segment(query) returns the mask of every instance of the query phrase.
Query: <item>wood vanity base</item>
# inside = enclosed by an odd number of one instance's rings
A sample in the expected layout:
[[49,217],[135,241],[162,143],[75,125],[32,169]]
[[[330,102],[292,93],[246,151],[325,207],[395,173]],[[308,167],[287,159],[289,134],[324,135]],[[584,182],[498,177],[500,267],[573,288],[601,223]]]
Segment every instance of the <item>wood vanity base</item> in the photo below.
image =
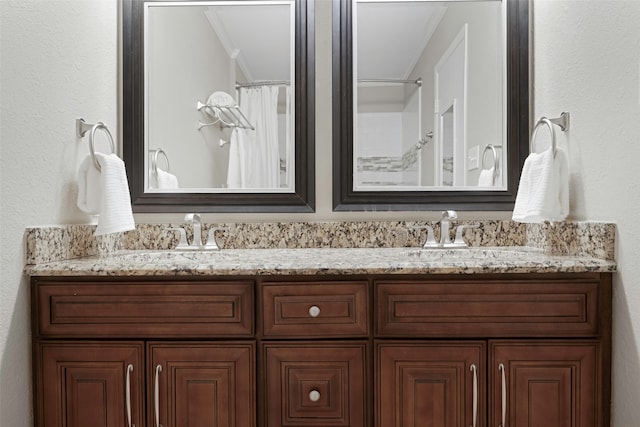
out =
[[548,274],[491,274],[328,276],[247,276],[32,277],[32,294],[35,426],[41,427],[219,426],[238,427],[489,427],[608,427],[610,418],[611,336],[611,273],[552,273]]

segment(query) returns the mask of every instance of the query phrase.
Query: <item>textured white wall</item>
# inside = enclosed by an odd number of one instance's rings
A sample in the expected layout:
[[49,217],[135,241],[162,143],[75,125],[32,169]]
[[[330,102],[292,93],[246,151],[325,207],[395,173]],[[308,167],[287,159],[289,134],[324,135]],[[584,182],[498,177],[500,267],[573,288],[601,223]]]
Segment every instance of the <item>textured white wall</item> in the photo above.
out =
[[117,137],[118,97],[117,26],[118,4],[115,0],[0,0],[1,52],[1,101],[2,115],[0,168],[1,238],[0,326],[0,427],[26,427],[32,425],[31,404],[31,366],[29,306],[29,286],[22,274],[24,255],[23,235],[25,226],[44,224],[83,223],[89,220],[75,208],[76,187],[74,182],[77,166],[88,151],[86,140],[77,140],[75,134],[75,118],[82,117],[91,122],[103,121]]
[[534,0],[535,22],[535,116],[558,115],[563,111],[571,112],[571,129],[563,139],[563,145],[570,152],[572,217],[579,219],[615,221],[618,225],[616,254],[620,269],[614,279],[613,360],[613,427],[638,427],[640,418],[638,395],[640,391],[640,264],[637,259],[640,248],[640,186],[637,174],[640,164],[640,0]]
[[[23,227],[33,225],[88,222],[75,207],[75,169],[86,152],[86,142],[75,138],[75,117],[104,121],[117,135],[117,0],[0,0],[1,80],[0,195],[0,427],[31,427],[31,379],[28,284],[21,274],[24,262]],[[640,0],[535,0],[535,117],[571,111],[573,126],[567,139],[572,164],[573,218],[616,221],[619,229],[617,251],[620,272],[616,275],[614,297],[614,427],[636,427],[640,414],[637,398],[640,368],[640,266],[635,258],[640,240],[640,192],[634,175],[640,163]],[[234,215],[234,220],[304,219],[308,220],[373,218],[412,219],[436,219],[437,212],[407,213],[331,213],[331,184],[325,171],[331,163],[331,59],[330,0],[316,0],[318,15],[317,44],[317,161],[318,213],[306,215]],[[509,213],[465,212],[463,218],[509,218]],[[180,220],[180,215],[136,215],[138,221]],[[225,220],[225,215],[207,215],[206,220]]]

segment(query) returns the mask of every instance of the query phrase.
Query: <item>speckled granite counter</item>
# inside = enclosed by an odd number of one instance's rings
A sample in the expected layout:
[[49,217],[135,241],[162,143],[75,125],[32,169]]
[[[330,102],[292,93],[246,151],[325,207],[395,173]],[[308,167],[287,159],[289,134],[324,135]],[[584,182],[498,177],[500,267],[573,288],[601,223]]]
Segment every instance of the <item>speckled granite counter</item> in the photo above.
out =
[[176,275],[277,275],[382,274],[427,274],[522,273],[586,272],[615,272],[616,266],[614,261],[590,257],[550,255],[539,249],[524,247],[477,247],[464,249],[374,248],[241,249],[213,251],[119,251],[107,256],[78,258],[72,260],[52,262],[27,266],[25,273],[32,276],[83,276],[88,275],[111,276]]
[[[177,234],[165,230],[170,226],[186,227],[188,238],[192,238],[191,226],[186,224],[138,224],[133,231],[98,237],[93,236],[94,226],[82,225],[33,227],[26,229],[26,274],[34,276],[89,275],[117,276],[168,275],[380,274],[587,272],[615,271],[615,224],[594,222],[569,222],[537,224],[521,224],[510,221],[481,220],[456,222],[476,227],[465,229],[464,239],[471,248],[450,250],[420,248],[425,238],[424,231],[416,228],[425,222],[391,221],[258,223],[222,224],[233,230],[220,236],[221,251],[172,251],[177,244]],[[438,223],[429,223],[439,237]],[[207,224],[202,237],[207,235],[206,229],[215,224]]]

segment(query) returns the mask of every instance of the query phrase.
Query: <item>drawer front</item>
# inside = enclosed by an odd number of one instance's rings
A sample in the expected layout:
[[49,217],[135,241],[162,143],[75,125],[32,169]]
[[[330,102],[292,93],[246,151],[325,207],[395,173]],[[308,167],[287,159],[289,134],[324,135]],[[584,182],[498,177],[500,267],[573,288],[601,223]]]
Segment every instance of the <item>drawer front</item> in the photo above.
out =
[[41,337],[182,337],[253,336],[253,281],[198,282],[90,282],[57,282],[49,281],[41,283],[36,283],[36,311],[38,330]]
[[263,334],[267,337],[343,337],[348,336],[359,337],[368,335],[368,292],[367,282],[361,281],[343,282],[308,282],[266,283],[262,285],[263,327]]
[[265,412],[266,427],[294,426],[299,427],[366,427],[370,425],[367,419],[368,406],[366,402],[369,394],[367,390],[368,358],[367,344],[351,341],[318,343],[301,341],[296,343],[272,342],[262,344],[262,357],[265,375],[262,386]]
[[536,281],[531,280],[511,281],[461,281],[452,280],[448,282],[410,281],[379,281],[375,283],[376,306],[377,310],[376,331],[379,336],[468,337],[518,337],[591,336],[597,334],[598,282],[562,280]]

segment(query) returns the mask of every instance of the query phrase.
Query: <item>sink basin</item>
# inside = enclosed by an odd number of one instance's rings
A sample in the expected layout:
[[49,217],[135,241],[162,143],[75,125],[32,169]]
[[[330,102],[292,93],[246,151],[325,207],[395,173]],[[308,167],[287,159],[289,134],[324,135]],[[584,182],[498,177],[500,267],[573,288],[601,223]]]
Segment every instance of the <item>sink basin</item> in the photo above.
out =
[[175,262],[177,263],[186,261],[190,262],[207,263],[225,260],[231,260],[238,259],[242,256],[238,253],[210,250],[170,250],[168,251],[132,251],[128,253],[121,253],[113,256],[112,260],[130,263],[151,263],[155,262],[170,263]]
[[412,258],[418,258],[427,261],[438,261],[475,260],[494,259],[505,260],[524,257],[523,256],[531,256],[534,252],[515,249],[476,247],[470,248],[436,248],[414,249],[406,251],[405,256]]
[[457,265],[488,264],[498,262],[533,260],[537,259],[538,252],[529,248],[513,247],[474,247],[470,248],[341,248],[276,249],[225,249],[217,251],[203,250],[136,250],[121,252],[105,259],[105,262],[114,262],[121,266],[128,266],[133,269],[162,268],[192,269],[205,268],[234,271],[290,270],[343,269],[351,270],[360,268],[368,271],[372,269],[394,269],[398,266],[420,268],[430,265]]

